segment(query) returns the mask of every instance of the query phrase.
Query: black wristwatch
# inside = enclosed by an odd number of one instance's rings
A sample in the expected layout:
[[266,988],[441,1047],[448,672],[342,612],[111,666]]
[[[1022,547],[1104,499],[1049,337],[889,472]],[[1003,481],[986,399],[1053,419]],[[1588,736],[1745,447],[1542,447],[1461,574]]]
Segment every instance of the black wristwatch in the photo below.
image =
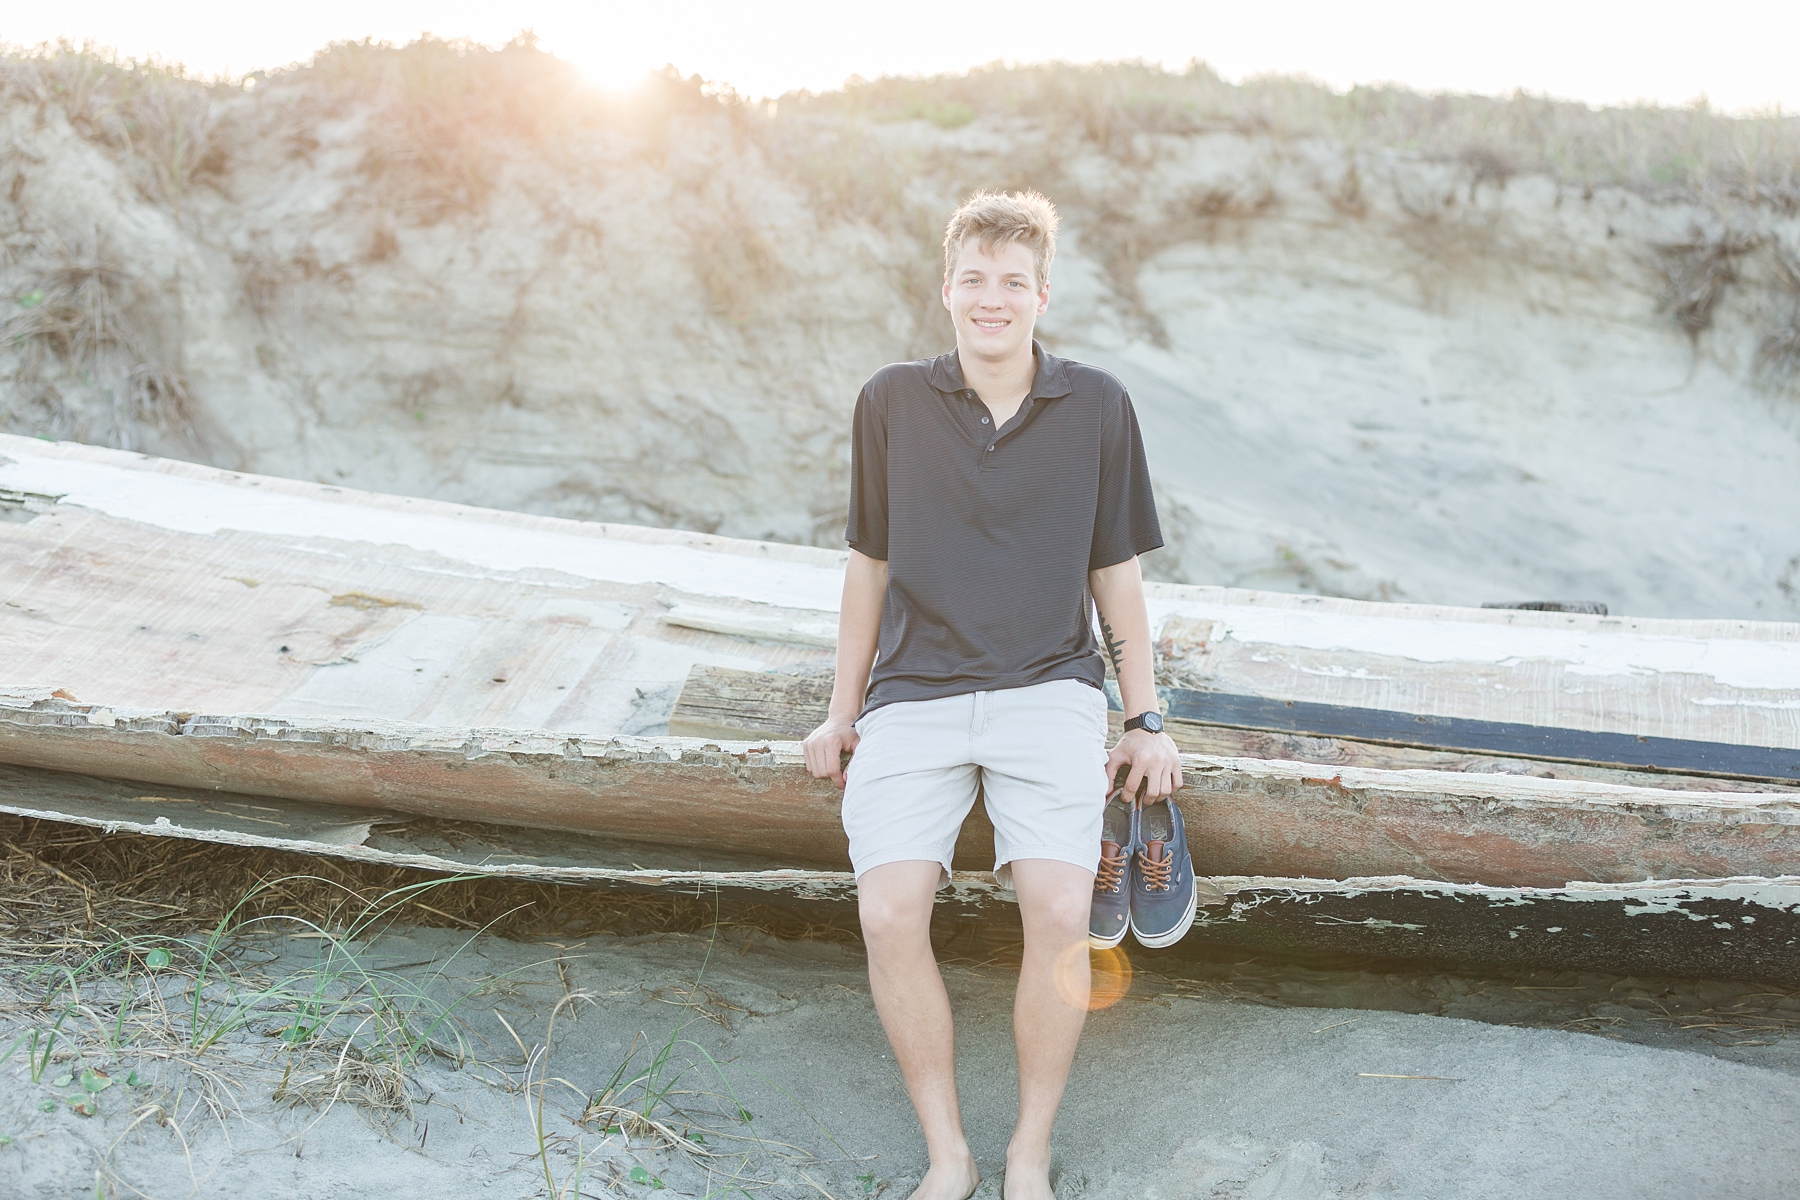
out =
[[1140,729],[1154,734],[1162,732],[1164,727],[1161,713],[1155,710],[1151,710],[1130,718],[1123,723],[1123,730],[1128,731]]

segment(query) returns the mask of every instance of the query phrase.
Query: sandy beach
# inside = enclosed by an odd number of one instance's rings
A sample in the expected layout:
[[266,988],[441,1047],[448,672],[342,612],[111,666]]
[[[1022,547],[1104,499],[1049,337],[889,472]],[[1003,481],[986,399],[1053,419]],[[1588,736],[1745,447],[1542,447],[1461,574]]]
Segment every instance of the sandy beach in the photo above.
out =
[[[423,1055],[395,1077],[344,1069],[340,1038],[290,1045],[279,1035],[298,1019],[270,1008],[197,1053],[165,1036],[230,1009],[219,986],[196,1008],[183,962],[144,976],[122,1022],[117,984],[90,986],[37,1084],[22,1050],[2,1065],[0,1188],[6,1195],[568,1196],[904,1196],[926,1166],[910,1108],[874,1015],[858,947],[732,928],[687,934],[524,942],[445,929],[397,929],[341,948],[368,977],[409,981],[453,1014],[433,1036],[460,1056]],[[1227,959],[1195,953],[1143,961],[1124,999],[1091,1017],[1058,1130],[1061,1197],[1567,1197],[1764,1197],[1780,1194],[1800,1162],[1800,1003],[1752,987],[1558,976],[1534,983]],[[987,1177],[979,1196],[997,1196],[1015,1092],[1009,1013],[1014,974],[1008,963],[954,958],[945,973],[960,1019],[962,1087],[970,1139]],[[325,938],[245,934],[222,950],[237,985],[323,979],[336,944]],[[33,1024],[13,962],[0,1030],[8,1041]],[[86,1072],[106,1073],[89,1117],[70,1109]],[[173,1015],[157,1019],[153,986]]]

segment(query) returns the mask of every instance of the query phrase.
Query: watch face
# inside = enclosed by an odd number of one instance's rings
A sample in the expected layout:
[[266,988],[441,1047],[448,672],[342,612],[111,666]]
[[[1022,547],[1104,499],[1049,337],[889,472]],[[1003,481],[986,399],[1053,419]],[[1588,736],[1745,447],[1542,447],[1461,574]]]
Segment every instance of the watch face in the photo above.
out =
[[1154,733],[1163,732],[1163,721],[1160,713],[1153,711],[1142,714],[1138,719],[1140,728],[1148,732]]

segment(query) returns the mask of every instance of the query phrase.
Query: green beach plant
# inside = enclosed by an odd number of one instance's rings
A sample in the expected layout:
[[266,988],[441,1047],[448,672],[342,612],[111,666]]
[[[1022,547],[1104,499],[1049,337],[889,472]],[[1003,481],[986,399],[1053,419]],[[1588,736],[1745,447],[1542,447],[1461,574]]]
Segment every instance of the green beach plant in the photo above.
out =
[[[370,1112],[406,1113],[410,1106],[411,1076],[422,1056],[439,1057],[460,1066],[474,1057],[459,1014],[478,988],[451,987],[450,974],[480,929],[420,975],[378,964],[379,939],[401,909],[435,888],[453,885],[467,877],[432,878],[388,890],[370,901],[341,884],[344,902],[334,919],[271,913],[242,917],[267,891],[298,883],[331,884],[317,877],[293,875],[269,879],[250,889],[203,935],[121,937],[70,963],[49,963],[23,975],[22,984],[49,983],[37,1000],[45,1009],[64,999],[54,1021],[19,1033],[0,1062],[23,1048],[33,1083],[43,1082],[53,1063],[77,1046],[71,1019],[86,1016],[95,1026],[94,1048],[128,1060],[147,1021],[159,1046],[172,1044],[195,1063],[235,1035],[250,1032],[275,1036],[289,1055],[275,1099],[326,1108],[342,1099]],[[253,975],[238,962],[247,947],[266,943],[267,933],[287,933],[317,947],[313,962],[270,978]],[[50,1081],[61,1089],[80,1081],[81,1091],[67,1100],[76,1112],[93,1107],[116,1080],[98,1065],[77,1066]],[[108,1002],[84,1000],[83,989],[110,992],[117,1009],[103,1020],[99,1011]],[[184,1009],[171,1010],[161,1001],[171,983],[187,992]],[[132,1087],[144,1085],[135,1068],[125,1078]]]
[[[422,979],[370,962],[372,946],[404,906],[430,891],[467,877],[451,876],[396,887],[357,908],[349,904],[336,927],[299,915],[267,914],[238,921],[238,913],[256,900],[259,891],[299,879],[320,883],[318,877],[283,877],[252,890],[195,946],[196,968],[191,994],[190,1046],[203,1051],[234,1031],[253,1026],[268,1028],[293,1051],[324,1058],[323,1066],[307,1075],[291,1059],[276,1098],[325,1107],[343,1098],[369,1109],[406,1112],[410,1073],[422,1056],[432,1055],[460,1065],[472,1057],[458,1014],[477,989],[450,990],[447,974],[482,931],[478,929],[448,955],[434,961]],[[264,984],[249,984],[227,969],[231,948],[248,934],[275,930],[315,942],[319,949],[314,964]],[[345,887],[347,901],[357,895]]]

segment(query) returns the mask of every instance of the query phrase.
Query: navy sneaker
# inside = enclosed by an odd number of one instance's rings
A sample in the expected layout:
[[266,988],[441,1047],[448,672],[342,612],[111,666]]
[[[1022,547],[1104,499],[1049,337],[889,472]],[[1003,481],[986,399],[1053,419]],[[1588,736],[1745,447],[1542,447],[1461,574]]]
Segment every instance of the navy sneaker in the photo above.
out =
[[1138,816],[1138,847],[1131,860],[1129,922],[1133,936],[1144,947],[1161,948],[1175,944],[1189,931],[1196,917],[1197,897],[1194,874],[1179,808],[1167,798],[1144,806]]
[[1120,793],[1109,800],[1104,811],[1100,860],[1096,874],[1090,920],[1089,944],[1095,949],[1110,949],[1120,944],[1128,931],[1130,920],[1130,860],[1137,847],[1137,807]]

